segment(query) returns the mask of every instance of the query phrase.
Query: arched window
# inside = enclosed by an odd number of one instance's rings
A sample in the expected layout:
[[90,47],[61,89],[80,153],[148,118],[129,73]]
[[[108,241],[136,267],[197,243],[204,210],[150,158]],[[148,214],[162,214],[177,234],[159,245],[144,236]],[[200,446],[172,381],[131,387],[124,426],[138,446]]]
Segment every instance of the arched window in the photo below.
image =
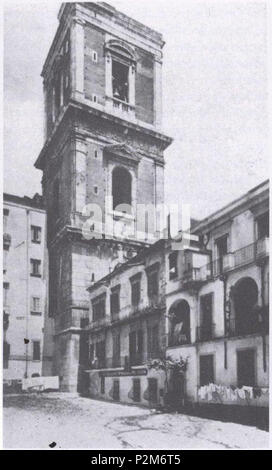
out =
[[175,346],[183,344],[187,344],[191,342],[190,325],[190,306],[186,300],[183,299],[178,301],[170,308],[169,315],[171,319],[169,345],[171,346]]
[[235,319],[235,334],[246,334],[253,333],[257,331],[259,319],[258,316],[258,309],[257,305],[258,299],[258,287],[255,281],[251,277],[247,277],[239,280],[235,285],[233,291],[233,302]]
[[[132,185],[132,179],[129,171],[124,168],[120,167],[116,167],[113,171],[112,176],[112,188],[113,206],[113,210],[116,210],[117,206],[125,204],[131,206],[132,199],[131,195]],[[124,212],[131,212],[128,207]]]

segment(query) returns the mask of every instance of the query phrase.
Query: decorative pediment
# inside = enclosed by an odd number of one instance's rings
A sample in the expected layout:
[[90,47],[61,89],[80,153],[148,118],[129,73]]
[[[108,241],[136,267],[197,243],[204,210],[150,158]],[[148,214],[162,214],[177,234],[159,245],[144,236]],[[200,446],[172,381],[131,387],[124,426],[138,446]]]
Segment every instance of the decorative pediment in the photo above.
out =
[[105,52],[109,52],[113,54],[121,57],[133,62],[136,62],[135,52],[134,52],[133,48],[123,41],[121,40],[114,39],[107,41],[104,47],[105,47]]
[[112,157],[124,160],[124,159],[130,161],[131,163],[138,164],[140,160],[140,156],[128,145],[124,143],[122,144],[115,144],[109,145],[104,148],[104,156],[107,157]]

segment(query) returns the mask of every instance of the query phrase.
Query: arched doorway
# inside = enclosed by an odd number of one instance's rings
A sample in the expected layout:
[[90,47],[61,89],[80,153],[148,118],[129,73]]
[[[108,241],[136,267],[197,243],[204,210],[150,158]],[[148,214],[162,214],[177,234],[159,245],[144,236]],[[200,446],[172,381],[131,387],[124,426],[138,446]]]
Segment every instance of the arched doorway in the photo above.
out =
[[113,211],[121,205],[125,205],[129,206],[125,212],[132,213],[130,208],[132,203],[132,180],[131,175],[128,170],[122,167],[115,167],[112,173],[112,187],[113,207]]
[[169,346],[176,346],[184,344],[187,344],[191,342],[190,321],[190,307],[188,303],[185,299],[183,299],[176,302],[172,306],[169,311],[170,323],[170,329]]
[[257,312],[258,294],[258,287],[255,281],[251,277],[247,277],[239,280],[235,285],[233,291],[233,299],[235,318],[235,332],[238,334],[248,334],[256,332],[258,327],[258,316]]

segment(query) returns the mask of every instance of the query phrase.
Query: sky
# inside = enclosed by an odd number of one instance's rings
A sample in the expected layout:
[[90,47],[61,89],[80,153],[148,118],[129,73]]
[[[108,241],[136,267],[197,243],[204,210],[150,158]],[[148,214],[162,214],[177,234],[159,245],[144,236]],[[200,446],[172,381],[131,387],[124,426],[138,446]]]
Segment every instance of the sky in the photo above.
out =
[[[167,203],[191,204],[191,217],[201,219],[238,197],[268,177],[267,122],[267,99],[266,2],[215,0],[217,1],[145,0],[110,0],[113,6],[137,20],[161,32],[166,42],[164,49],[163,84],[163,130],[175,140],[165,153],[165,199]],[[43,64],[58,25],[57,15],[61,2],[26,1],[6,1],[4,13],[4,190],[9,193],[32,196],[36,192],[41,192],[42,173],[33,166],[43,144],[43,100],[41,72]]]

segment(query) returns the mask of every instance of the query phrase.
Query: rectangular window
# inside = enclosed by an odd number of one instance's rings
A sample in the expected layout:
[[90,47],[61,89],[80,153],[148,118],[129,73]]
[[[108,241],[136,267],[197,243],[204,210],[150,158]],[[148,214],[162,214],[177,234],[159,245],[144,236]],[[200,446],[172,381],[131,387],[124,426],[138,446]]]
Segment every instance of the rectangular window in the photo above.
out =
[[139,378],[135,378],[134,380],[133,378],[133,401],[136,402],[140,402],[141,400],[141,380]]
[[158,296],[159,290],[159,282],[158,270],[154,270],[147,273],[148,281],[148,297],[151,299],[155,298]]
[[131,302],[133,306],[138,306],[140,302],[141,294],[141,281],[140,279],[136,279],[138,280],[131,281]]
[[98,55],[96,51],[92,51],[92,61],[96,63],[97,63]]
[[41,277],[41,260],[33,259],[30,260],[31,264],[31,276],[37,277]]
[[129,100],[128,93],[128,82],[129,78],[128,77],[129,67],[126,65],[120,62],[113,60],[112,63],[112,82],[113,98],[126,102],[130,101]]
[[4,233],[3,234],[3,249],[4,251],[8,251],[11,244],[11,238],[10,234]]
[[237,351],[237,383],[238,387],[247,386],[256,386],[255,375],[255,349],[247,349],[245,350]]
[[120,365],[120,335],[118,332],[117,334],[115,333],[112,338],[113,340],[113,362],[112,366],[115,367],[119,367]]
[[40,314],[41,312],[40,297],[32,297],[31,308],[31,313],[34,314]]
[[41,243],[41,227],[37,226],[31,225],[31,239],[33,243]]
[[93,314],[93,321],[96,321],[105,317],[105,302],[106,298],[104,294],[103,297],[101,297],[93,300],[95,301],[92,302]]
[[40,341],[33,341],[33,360],[40,360]]
[[174,252],[169,255],[169,279],[171,280],[176,278],[178,274],[177,267],[177,252]]
[[117,286],[111,290],[110,303],[111,315],[115,315],[119,313],[120,309],[120,286]]
[[9,284],[8,282],[4,282],[3,285],[3,304],[4,306],[8,305],[8,296],[9,288]]
[[265,212],[267,213],[263,214],[257,218],[257,235],[258,239],[269,237],[269,212]]
[[215,275],[223,272],[223,258],[228,252],[228,234],[226,234],[215,241],[216,248],[217,254],[218,265],[218,269],[217,269],[219,272],[214,273]]
[[105,394],[105,376],[101,376],[101,381],[100,385],[101,389],[101,394]]
[[8,342],[4,341],[3,344],[3,367],[4,369],[8,369],[9,364],[10,350],[10,344]]
[[154,357],[152,356],[157,356],[159,352],[159,325],[154,325],[150,327],[149,327],[147,331],[148,331],[148,350],[149,356]]
[[113,400],[118,401],[120,400],[120,384],[119,379],[114,379],[113,382]]
[[212,355],[203,355],[199,357],[200,361],[200,386],[209,385],[207,384],[214,383],[214,356]]
[[143,346],[143,331],[140,329],[136,331],[132,331],[129,335],[129,344],[130,364],[133,365],[137,365],[141,364],[142,360]]
[[91,366],[94,365],[95,355],[95,351],[94,344],[90,344],[89,347],[89,361]]
[[7,225],[9,213],[9,209],[5,208],[3,210],[3,232],[5,232],[7,228]]
[[149,400],[150,404],[157,404],[158,400],[158,386],[157,379],[155,378],[149,378],[148,381],[148,392]]
[[96,343],[95,350],[96,358],[95,358],[97,361],[97,367],[100,368],[104,368],[105,366],[106,351],[105,346],[105,341],[100,341]]
[[213,332],[213,325],[212,321],[213,317],[213,295],[214,294],[210,293],[200,297],[200,309],[201,323],[199,331],[199,338],[197,339],[204,340],[208,340],[212,338]]

